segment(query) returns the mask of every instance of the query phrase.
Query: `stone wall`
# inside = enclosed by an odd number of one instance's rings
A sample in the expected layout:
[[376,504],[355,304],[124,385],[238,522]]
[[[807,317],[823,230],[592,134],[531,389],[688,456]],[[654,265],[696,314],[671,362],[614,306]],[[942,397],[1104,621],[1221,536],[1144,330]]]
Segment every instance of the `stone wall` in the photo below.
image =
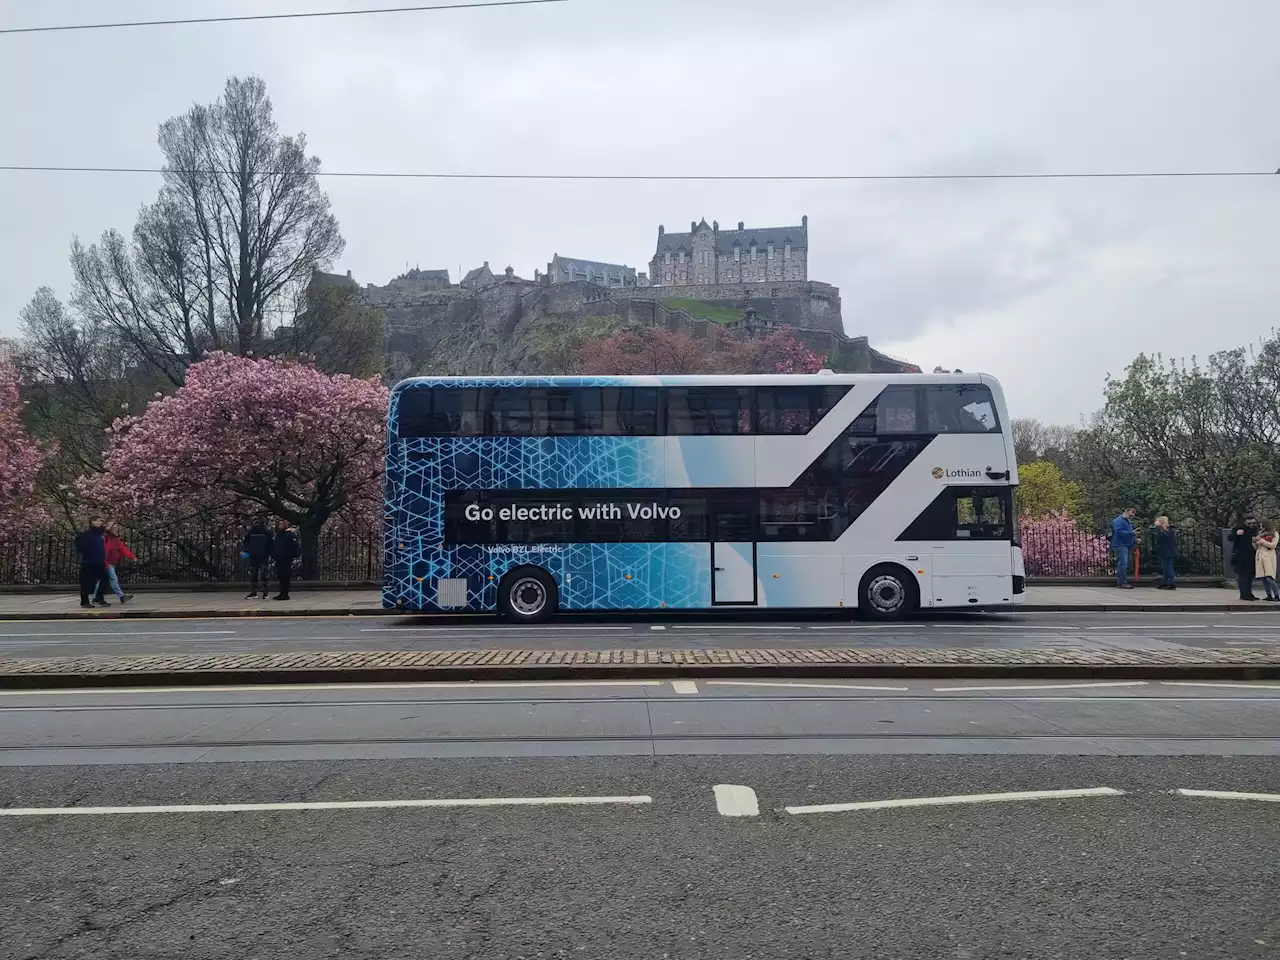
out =
[[787,326],[826,329],[843,334],[844,330],[839,289],[831,285],[814,281],[779,281],[771,283],[729,283],[667,287],[655,287],[606,291],[613,299],[640,298],[660,299],[664,298],[697,300],[713,306],[744,311],[749,304],[760,316]]

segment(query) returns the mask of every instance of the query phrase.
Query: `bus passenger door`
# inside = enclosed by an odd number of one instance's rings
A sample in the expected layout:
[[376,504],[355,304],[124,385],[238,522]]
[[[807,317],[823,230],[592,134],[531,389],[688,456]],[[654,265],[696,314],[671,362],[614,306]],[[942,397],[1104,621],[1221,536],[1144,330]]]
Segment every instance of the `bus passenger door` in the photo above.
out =
[[711,557],[712,571],[712,605],[754,605],[758,602],[756,564],[755,522],[757,510],[755,500],[728,500],[713,504]]

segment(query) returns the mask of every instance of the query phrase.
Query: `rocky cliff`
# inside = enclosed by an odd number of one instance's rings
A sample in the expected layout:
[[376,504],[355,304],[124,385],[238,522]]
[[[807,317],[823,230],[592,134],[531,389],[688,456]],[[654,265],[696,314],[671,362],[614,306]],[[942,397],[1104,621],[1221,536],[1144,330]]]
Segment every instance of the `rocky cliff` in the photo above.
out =
[[401,278],[383,287],[365,286],[360,298],[383,316],[387,328],[388,372],[394,378],[411,375],[553,374],[566,372],[569,360],[584,341],[632,325],[662,326],[700,337],[715,324],[742,325],[750,310],[752,323],[789,328],[812,349],[827,355],[832,369],[849,372],[890,372],[908,369],[910,365],[872,350],[865,337],[849,337],[841,333],[838,291],[823,284],[797,285],[797,289],[774,290],[777,296],[738,297],[738,291],[717,290],[715,298],[689,298],[687,287],[675,292],[660,288],[613,290],[583,282],[550,285],[509,277],[477,291],[427,285],[420,281]]

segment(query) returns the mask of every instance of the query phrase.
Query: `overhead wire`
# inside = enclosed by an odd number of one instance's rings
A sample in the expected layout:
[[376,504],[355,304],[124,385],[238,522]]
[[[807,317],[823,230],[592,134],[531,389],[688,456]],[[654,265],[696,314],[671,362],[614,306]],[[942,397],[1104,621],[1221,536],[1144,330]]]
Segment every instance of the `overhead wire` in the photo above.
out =
[[360,9],[346,9],[326,11],[307,11],[288,13],[200,17],[163,20],[150,20],[0,28],[0,34],[25,34],[92,30],[258,21],[287,20],[334,17],[428,12],[471,9],[530,6],[566,3],[572,0],[477,0],[466,3],[421,5]]
[[[724,181],[766,182],[771,181],[805,182],[872,181],[949,181],[1115,179],[1230,178],[1276,177],[1280,170],[1225,170],[1155,170],[1068,172],[921,173],[737,174],[639,174],[555,173],[477,173],[410,171],[316,171],[318,177],[444,180],[574,181],[689,182]],[[0,165],[0,172],[71,173],[100,174],[162,174],[167,172],[212,174],[224,171],[206,170],[187,171],[152,167],[46,165],[21,165]],[[259,171],[258,175],[272,175],[276,171]]]

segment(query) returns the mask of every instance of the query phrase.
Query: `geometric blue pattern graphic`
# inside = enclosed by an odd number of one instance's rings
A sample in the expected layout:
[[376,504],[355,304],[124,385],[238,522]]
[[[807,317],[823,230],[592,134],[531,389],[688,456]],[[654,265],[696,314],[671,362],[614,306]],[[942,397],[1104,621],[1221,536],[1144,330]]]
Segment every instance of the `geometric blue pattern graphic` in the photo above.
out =
[[[447,491],[662,487],[663,483],[663,437],[502,437],[488,436],[391,440],[387,455],[383,606],[418,610],[436,610],[436,580],[442,578],[466,578],[468,610],[493,610],[497,602],[497,584],[509,569],[524,564],[537,564],[555,577],[562,609],[642,609],[706,607],[710,605],[710,549],[707,543],[612,543],[444,546],[444,496]],[[533,377],[410,381],[393,394],[388,435],[394,438],[401,389],[489,386],[607,386],[621,381],[607,377],[546,380]]]

